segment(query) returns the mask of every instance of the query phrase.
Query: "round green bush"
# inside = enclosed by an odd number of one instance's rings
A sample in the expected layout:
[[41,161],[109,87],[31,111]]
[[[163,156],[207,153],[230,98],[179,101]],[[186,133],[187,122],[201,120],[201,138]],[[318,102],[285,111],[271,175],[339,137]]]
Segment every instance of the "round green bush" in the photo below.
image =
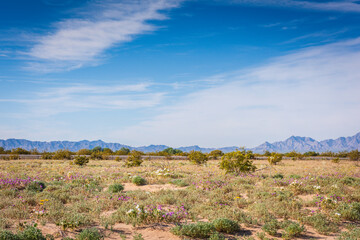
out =
[[272,236],[276,236],[277,234],[277,232],[280,228],[280,223],[275,219],[270,220],[272,221],[267,222],[263,225],[262,230],[266,232],[267,233]]
[[132,183],[134,183],[134,184],[139,186],[140,185],[144,185],[146,184],[146,180],[143,178],[139,176],[134,176],[132,179]]
[[141,165],[143,161],[142,158],[143,153],[139,151],[133,150],[132,150],[129,155],[127,159],[125,161],[125,167],[137,167]]
[[87,228],[89,229],[84,229],[78,236],[76,239],[79,240],[99,240],[103,239],[103,237],[101,233],[100,233],[98,229],[94,228]]
[[191,151],[188,156],[188,158],[190,161],[191,162],[198,165],[205,164],[208,160],[208,156],[199,151]]
[[5,230],[4,230],[0,232],[0,240],[19,240],[18,236],[9,231]]
[[26,188],[26,190],[33,192],[41,192],[46,188],[46,184],[44,182],[40,181],[33,181],[35,182],[31,182]]
[[23,240],[46,240],[46,237],[42,234],[41,230],[33,226],[29,226],[25,228],[25,230],[19,233],[18,234],[18,239]]
[[237,174],[242,173],[252,172],[256,170],[256,166],[253,163],[251,159],[253,159],[253,154],[251,151],[247,151],[243,149],[244,150],[238,150],[231,152],[227,153],[223,156],[222,157],[219,168],[222,169],[226,171],[226,173],[233,173]]
[[74,162],[74,164],[81,166],[82,166],[86,165],[89,161],[89,158],[85,156],[76,156]]
[[221,232],[230,233],[234,233],[239,231],[240,229],[239,225],[234,221],[224,218],[219,218],[213,221],[214,228],[215,226],[216,231]]
[[303,226],[298,223],[291,223],[284,229],[285,231],[284,235],[283,233],[283,238],[286,239],[292,239],[292,238],[300,236],[305,229],[304,226]]
[[172,228],[172,233],[179,236],[185,236],[193,238],[208,238],[215,232],[215,228],[213,224],[211,223],[199,222],[197,223],[179,226]]
[[115,183],[115,184],[110,185],[108,189],[109,192],[113,193],[117,193],[123,191],[124,189],[123,185]]
[[359,202],[355,202],[350,204],[345,203],[341,203],[337,209],[341,214],[342,218],[343,218],[350,221],[360,221],[360,204]]
[[210,236],[208,240],[225,240],[225,237],[221,234],[217,232],[214,233]]

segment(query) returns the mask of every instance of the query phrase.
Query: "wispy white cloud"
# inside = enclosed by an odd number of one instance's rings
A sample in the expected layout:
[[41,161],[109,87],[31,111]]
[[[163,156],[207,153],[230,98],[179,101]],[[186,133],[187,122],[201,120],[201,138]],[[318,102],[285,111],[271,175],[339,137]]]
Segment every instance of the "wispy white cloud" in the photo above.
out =
[[73,19],[67,19],[57,23],[53,32],[39,38],[37,42],[30,50],[27,54],[34,59],[27,68],[33,70],[47,72],[63,70],[70,70],[82,67],[82,66],[97,63],[103,55],[107,49],[123,43],[131,41],[136,35],[152,32],[158,28],[154,25],[149,23],[148,20],[162,20],[166,19],[166,15],[160,11],[172,9],[179,6],[181,0],[128,0],[122,1],[109,0],[105,1],[98,1],[94,3],[86,9],[81,11],[81,16]]
[[353,0],[333,1],[308,1],[286,0],[230,0],[230,2],[238,4],[245,4],[259,6],[271,6],[280,7],[306,9],[310,9],[323,11],[346,12],[351,12],[360,13],[360,5],[357,1]]
[[354,134],[359,129],[360,115],[360,96],[357,92],[360,88],[360,69],[357,65],[360,61],[360,38],[317,47],[307,48],[282,57],[274,59],[259,67],[218,75],[214,79],[223,80],[223,84],[189,94],[177,101],[177,103],[166,108],[163,113],[147,121],[121,130],[111,134],[126,136],[122,141],[132,144],[145,144],[165,143],[174,146],[197,144],[204,146],[216,146],[237,145],[250,147],[261,143],[266,140],[278,140],[293,135],[305,135],[321,139]]
[[40,116],[45,117],[62,113],[87,111],[88,110],[110,110],[133,109],[146,108],[153,107],[161,103],[165,95],[165,92],[157,92],[149,91],[150,84],[136,84],[132,85],[106,86],[82,85],[77,85],[65,87],[51,88],[47,88],[41,91],[32,93],[26,98],[6,99],[0,99],[0,102],[18,103],[26,106],[27,111],[21,113],[16,117],[26,118],[30,115],[35,116]]

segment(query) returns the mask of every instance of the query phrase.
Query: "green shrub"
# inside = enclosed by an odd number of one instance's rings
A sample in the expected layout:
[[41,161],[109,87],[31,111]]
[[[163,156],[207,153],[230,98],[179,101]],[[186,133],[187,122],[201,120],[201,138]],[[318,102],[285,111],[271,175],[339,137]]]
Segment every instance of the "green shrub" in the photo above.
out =
[[92,151],[89,149],[81,149],[77,151],[76,154],[79,155],[91,155]]
[[241,211],[235,211],[234,214],[234,218],[237,222],[242,223],[243,223],[248,226],[258,225],[259,224],[257,219],[253,218],[252,216],[245,213]]
[[184,187],[189,185],[187,182],[182,179],[175,179],[170,182],[170,183],[180,187]]
[[143,178],[139,176],[134,176],[132,179],[132,183],[134,183],[134,184],[139,186],[140,185],[144,185],[146,184],[146,180]]
[[178,149],[174,149],[170,147],[171,148],[167,148],[160,152],[161,153],[165,153],[169,155],[174,155],[183,153],[182,152],[182,151]]
[[142,158],[143,153],[139,151],[133,150],[132,150],[129,155],[125,162],[125,166],[128,167],[136,167],[141,165],[143,161]]
[[59,150],[55,152],[53,156],[53,159],[62,160],[66,159],[69,160],[72,158],[73,153],[67,150]]
[[171,230],[172,233],[179,236],[185,236],[193,238],[208,238],[215,232],[215,228],[213,224],[211,223],[198,222],[198,223],[184,225],[180,225],[173,228]]
[[296,179],[300,179],[301,177],[301,176],[294,174],[293,174],[289,176],[289,178]]
[[195,164],[202,165],[200,164],[205,164],[208,160],[208,159],[207,155],[199,151],[191,151],[188,156],[189,161]]
[[40,181],[33,181],[35,182],[31,182],[26,188],[26,190],[33,192],[41,192],[46,188],[46,184],[44,182]]
[[74,162],[74,164],[81,166],[82,166],[86,165],[89,161],[89,158],[85,156],[76,156]]
[[124,189],[123,185],[115,183],[115,184],[110,185],[108,189],[109,192],[113,193],[117,193],[123,191]]
[[303,226],[298,223],[292,222],[294,223],[290,223],[284,230],[285,232],[283,236],[284,239],[292,239],[292,238],[300,236],[305,229],[304,226]]
[[18,239],[21,240],[46,240],[46,237],[44,237],[40,229],[37,228],[33,226],[27,226],[24,231],[18,233]]
[[221,234],[217,232],[213,233],[208,239],[209,240],[225,240],[225,237]]
[[212,151],[208,154],[208,157],[211,159],[217,159],[223,156],[225,154],[220,150],[214,150]]
[[351,161],[359,161],[360,159],[360,154],[359,150],[353,150],[349,152],[348,155]]
[[116,151],[115,154],[118,155],[128,155],[130,153],[130,149],[123,147],[121,149]]
[[278,229],[280,229],[280,225],[278,221],[275,219],[270,220],[272,221],[267,222],[263,225],[262,230],[266,232],[267,233],[272,236],[276,236],[277,234]]
[[282,179],[285,177],[281,174],[279,173],[277,174],[276,174],[272,177],[275,178]]
[[339,231],[338,226],[332,222],[324,215],[320,213],[314,215],[313,216],[305,217],[301,219],[303,223],[307,224],[315,228],[316,231],[322,234],[328,234],[332,232],[336,232]]
[[281,162],[282,158],[282,155],[278,153],[273,152],[272,154],[271,152],[271,156],[268,157],[268,161],[270,164],[271,165],[275,165],[280,162]]
[[334,163],[339,163],[340,162],[340,158],[338,157],[334,158],[330,161]]
[[104,158],[104,156],[102,152],[100,151],[93,151],[90,156],[91,159],[96,160],[103,160]]
[[341,180],[342,183],[347,185],[351,185],[355,183],[357,183],[357,179],[352,177],[346,177]]
[[354,202],[350,204],[344,203],[340,204],[340,205],[337,209],[343,218],[350,221],[360,221],[360,203],[358,202]]
[[54,153],[44,152],[41,157],[42,159],[46,160],[53,159],[53,154]]
[[103,239],[103,237],[99,230],[95,228],[87,228],[89,229],[85,229],[77,236],[77,240],[99,240]]
[[220,163],[220,169],[222,169],[226,171],[226,173],[234,173],[238,174],[244,172],[248,172],[255,171],[256,167],[255,166],[251,160],[253,156],[252,152],[248,152],[245,150],[236,150],[238,151],[231,152],[224,155]]
[[20,240],[18,236],[9,231],[5,230],[4,231],[0,231],[0,240]]
[[216,231],[221,232],[230,233],[234,233],[240,231],[240,228],[238,224],[234,221],[224,218],[219,218],[213,221],[214,228],[215,226]]
[[358,228],[355,228],[351,230],[346,232],[342,232],[338,238],[338,240],[359,240],[360,238],[360,227],[356,227]]

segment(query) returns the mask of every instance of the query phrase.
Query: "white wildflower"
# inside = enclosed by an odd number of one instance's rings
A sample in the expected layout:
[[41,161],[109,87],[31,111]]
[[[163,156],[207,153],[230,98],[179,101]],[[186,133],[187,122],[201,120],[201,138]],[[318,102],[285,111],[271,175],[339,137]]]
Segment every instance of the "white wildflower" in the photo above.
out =
[[127,214],[132,214],[130,213],[134,212],[134,209],[131,209],[127,211]]

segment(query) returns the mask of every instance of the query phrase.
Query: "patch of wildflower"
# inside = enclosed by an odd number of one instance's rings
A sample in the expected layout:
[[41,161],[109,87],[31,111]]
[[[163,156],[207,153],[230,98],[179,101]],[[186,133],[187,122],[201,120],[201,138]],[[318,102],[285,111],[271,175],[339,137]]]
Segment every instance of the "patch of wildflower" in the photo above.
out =
[[0,186],[1,188],[14,187],[24,187],[33,182],[37,180],[34,178],[26,177],[28,178],[20,178],[16,177],[18,178],[1,178],[0,181]]
[[33,213],[34,213],[36,217],[40,217],[45,215],[47,214],[45,204],[50,200],[48,199],[41,199],[39,202],[39,206],[38,206],[33,209]]
[[128,196],[124,196],[122,195],[118,197],[118,200],[121,201],[125,202],[130,200],[132,198]]
[[161,223],[159,222],[166,223],[178,223],[182,220],[187,218],[188,213],[183,205],[179,207],[171,208],[166,208],[161,205],[155,206],[157,205],[152,205],[146,206],[136,205],[136,208],[130,209],[125,213],[133,220],[133,224],[140,224]]
[[335,194],[328,197],[327,196],[323,196],[317,195],[317,199],[315,203],[317,207],[321,210],[322,209],[335,209],[337,205],[341,202],[345,200],[344,197],[337,196],[336,194]]
[[153,171],[153,175],[160,177],[171,177],[172,175],[169,169],[165,168],[161,169],[159,169],[154,172]]
[[296,180],[295,180],[289,184],[289,186],[291,189],[292,190],[296,193],[300,193],[302,189],[303,185],[303,182]]
[[39,204],[42,205],[44,205],[44,203],[50,201],[47,199],[44,199],[40,200]]

